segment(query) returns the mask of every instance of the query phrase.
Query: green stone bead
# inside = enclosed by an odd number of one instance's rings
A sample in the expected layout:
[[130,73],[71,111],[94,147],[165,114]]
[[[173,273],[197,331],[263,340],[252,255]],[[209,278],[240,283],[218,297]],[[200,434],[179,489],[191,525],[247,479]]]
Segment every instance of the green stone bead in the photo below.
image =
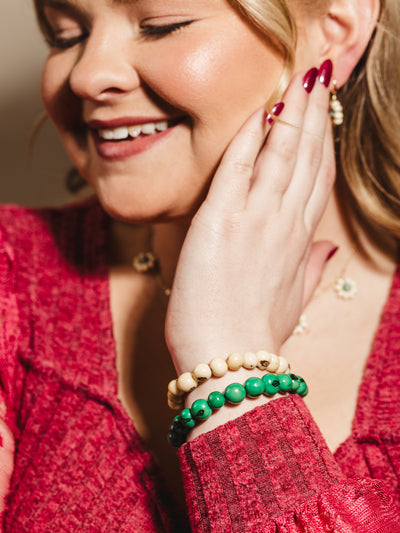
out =
[[280,388],[280,384],[279,380],[275,374],[267,374],[262,377],[262,382],[263,380],[265,390],[264,394],[270,396],[272,396],[279,392]]
[[178,415],[174,417],[173,422],[175,426],[176,424],[176,427],[179,427],[183,425],[182,422],[181,415]]
[[302,391],[301,397],[304,397],[308,394],[309,390],[307,384],[306,387],[304,391],[303,393]]
[[224,395],[225,397],[228,402],[234,404],[238,404],[242,402],[246,396],[246,390],[244,386],[238,383],[232,383],[225,388]]
[[308,394],[308,388],[304,380],[304,379],[299,377],[300,383],[300,384],[296,392],[298,394],[303,397]]
[[251,377],[246,380],[245,385],[246,392],[248,397],[253,398],[255,398],[259,396],[264,393],[265,389],[264,383],[261,378],[255,377]]
[[290,374],[290,376],[292,380],[292,387],[291,392],[296,392],[301,382],[298,376],[294,374]]
[[189,408],[184,408],[186,409],[183,409],[180,415],[180,417],[184,426],[188,429],[193,429],[191,428],[195,427],[196,423],[192,416],[191,412]]
[[205,399],[197,399],[192,405],[190,409],[193,418],[200,420],[204,420],[208,418],[212,413],[211,407],[209,405]]
[[292,390],[292,384],[293,382],[291,377],[287,374],[280,374],[278,376],[280,391],[284,392],[288,392]]
[[214,391],[209,394],[207,401],[209,405],[212,409],[218,409],[222,407],[225,403],[225,399],[224,395],[220,392],[218,391]]
[[170,431],[168,435],[168,440],[169,444],[175,447],[179,447],[186,442],[186,436],[177,434],[177,433]]
[[186,434],[187,432],[187,430],[182,421],[179,414],[174,419],[172,424],[171,425],[170,430],[173,431],[173,430],[180,434]]

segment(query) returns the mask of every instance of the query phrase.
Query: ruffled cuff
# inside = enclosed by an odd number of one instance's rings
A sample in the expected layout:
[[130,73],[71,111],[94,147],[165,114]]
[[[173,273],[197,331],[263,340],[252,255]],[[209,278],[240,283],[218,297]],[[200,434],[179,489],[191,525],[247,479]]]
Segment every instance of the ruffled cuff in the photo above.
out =
[[[373,480],[347,480],[335,460],[303,401],[294,395],[267,403],[226,424],[200,436],[181,447],[179,451],[189,511],[193,530],[197,532],[257,531],[278,532],[334,531],[332,524],[346,523],[350,518],[357,527],[340,525],[336,530],[341,532],[382,531],[400,532],[400,524],[391,500],[380,483]],[[386,529],[369,529],[373,515],[379,528],[384,517]]]

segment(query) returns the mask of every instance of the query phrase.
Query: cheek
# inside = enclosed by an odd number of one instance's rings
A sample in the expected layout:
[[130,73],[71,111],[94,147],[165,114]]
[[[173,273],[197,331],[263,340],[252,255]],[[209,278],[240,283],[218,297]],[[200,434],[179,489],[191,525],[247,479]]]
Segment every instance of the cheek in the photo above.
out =
[[158,64],[148,62],[147,76],[150,84],[158,94],[171,104],[185,111],[195,119],[204,120],[207,115],[217,118],[225,118],[230,109],[245,117],[265,102],[278,83],[283,65],[282,59],[256,36],[250,33],[239,40],[231,35],[202,37],[198,43],[183,44],[177,49],[173,49],[162,55]]

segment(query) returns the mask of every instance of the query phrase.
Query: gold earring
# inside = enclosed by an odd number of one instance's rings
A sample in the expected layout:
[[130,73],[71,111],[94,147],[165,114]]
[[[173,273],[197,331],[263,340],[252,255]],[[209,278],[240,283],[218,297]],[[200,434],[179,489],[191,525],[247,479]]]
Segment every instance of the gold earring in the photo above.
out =
[[337,96],[337,91],[336,89],[337,81],[333,79],[333,89],[331,93],[330,106],[330,114],[332,121],[335,126],[339,126],[343,124],[344,115],[343,111],[343,107],[340,101]]

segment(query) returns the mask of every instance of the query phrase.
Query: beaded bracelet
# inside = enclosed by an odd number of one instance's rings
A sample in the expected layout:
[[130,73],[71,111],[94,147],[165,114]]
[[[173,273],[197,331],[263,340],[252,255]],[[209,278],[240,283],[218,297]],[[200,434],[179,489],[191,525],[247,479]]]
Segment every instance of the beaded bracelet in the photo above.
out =
[[184,402],[184,395],[196,389],[198,385],[205,382],[212,377],[223,377],[229,370],[236,371],[242,367],[246,369],[251,370],[257,367],[261,370],[267,370],[271,373],[282,374],[290,371],[290,366],[285,358],[263,350],[254,353],[250,351],[243,355],[237,353],[233,353],[225,360],[221,358],[215,358],[208,364],[201,363],[196,366],[192,372],[186,372],[182,374],[176,379],[170,381],[167,394],[168,404],[171,409],[177,410],[182,409]]
[[277,375],[268,373],[261,378],[255,377],[251,377],[247,379],[244,385],[237,383],[232,383],[226,387],[224,393],[217,391],[211,392],[206,400],[202,399],[195,400],[190,408],[183,409],[180,414],[173,419],[168,436],[169,443],[173,446],[178,447],[186,442],[187,434],[200,422],[205,420],[211,416],[214,411],[220,409],[227,402],[234,405],[241,403],[246,397],[251,398],[257,398],[262,394],[271,397],[279,393],[294,393],[298,394],[302,397],[306,396],[308,392],[308,388],[303,378],[294,374],[281,374]]

